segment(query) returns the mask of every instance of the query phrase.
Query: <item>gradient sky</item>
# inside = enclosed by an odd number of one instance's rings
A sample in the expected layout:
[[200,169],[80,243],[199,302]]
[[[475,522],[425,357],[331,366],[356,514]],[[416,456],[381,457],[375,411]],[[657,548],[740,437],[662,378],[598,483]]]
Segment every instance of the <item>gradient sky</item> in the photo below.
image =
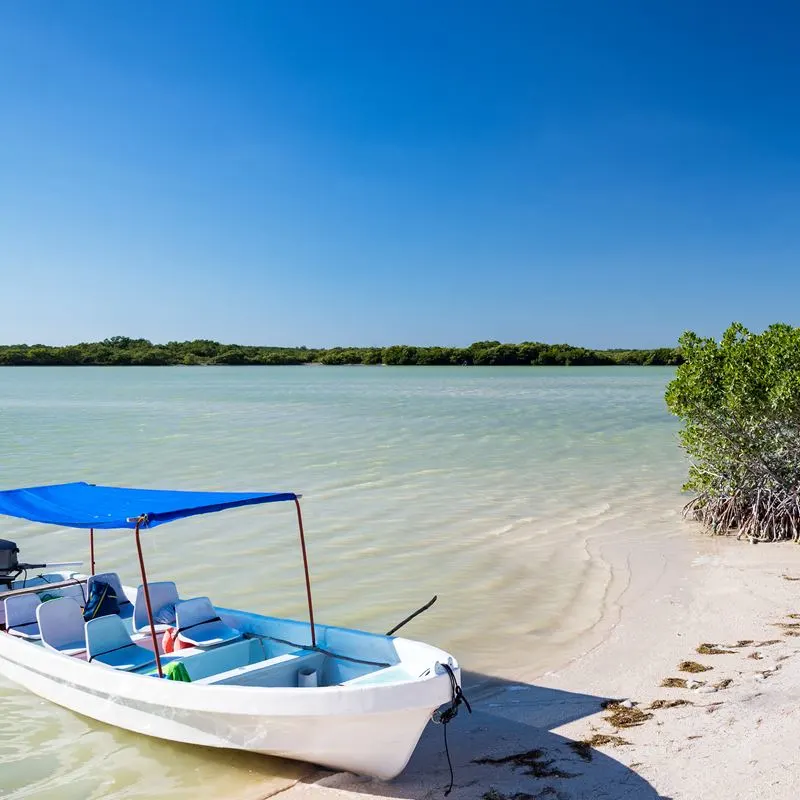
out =
[[479,339],[563,341],[597,347],[670,345],[685,328],[716,336],[734,319],[757,330],[776,320],[800,325],[800,6],[797,2],[528,0],[430,2],[129,0],[5,0],[0,9],[0,342],[66,343],[121,334],[163,341],[197,337],[256,344],[365,345],[398,343],[463,345]]

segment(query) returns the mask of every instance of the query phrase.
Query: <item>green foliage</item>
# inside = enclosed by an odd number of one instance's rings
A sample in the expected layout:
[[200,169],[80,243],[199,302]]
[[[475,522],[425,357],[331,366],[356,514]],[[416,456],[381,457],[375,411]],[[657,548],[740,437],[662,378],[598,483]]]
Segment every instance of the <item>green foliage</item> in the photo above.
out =
[[553,345],[534,342],[515,344],[492,341],[477,342],[466,348],[395,345],[387,347],[313,349],[232,345],[204,339],[156,345],[145,339],[115,336],[98,342],[59,347],[18,345],[0,346],[0,366],[86,365],[90,366],[231,365],[295,365],[313,363],[328,365],[409,365],[530,366],[556,365],[560,366],[647,365],[673,365],[681,361],[678,349],[599,351],[563,344]]
[[666,391],[666,401],[670,410],[682,420],[681,443],[692,461],[684,488],[697,494],[686,510],[716,534],[732,531],[757,540],[796,539],[800,538],[800,329],[785,325],[773,325],[761,334],[753,334],[738,323],[731,326],[719,342],[687,332],[679,340],[684,361]]

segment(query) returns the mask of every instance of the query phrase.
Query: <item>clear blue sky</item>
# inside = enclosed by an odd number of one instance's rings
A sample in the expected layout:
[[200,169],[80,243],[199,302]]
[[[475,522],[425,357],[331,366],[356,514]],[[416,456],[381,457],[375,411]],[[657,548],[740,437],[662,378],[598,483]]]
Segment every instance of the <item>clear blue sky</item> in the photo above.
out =
[[686,327],[716,336],[734,318],[758,330],[774,320],[800,324],[800,3],[784,2],[533,0],[426,2],[131,0],[6,0],[0,8],[0,342],[64,343],[122,334],[162,341],[198,337],[257,344],[464,344],[480,339],[564,341],[598,347],[670,345]]

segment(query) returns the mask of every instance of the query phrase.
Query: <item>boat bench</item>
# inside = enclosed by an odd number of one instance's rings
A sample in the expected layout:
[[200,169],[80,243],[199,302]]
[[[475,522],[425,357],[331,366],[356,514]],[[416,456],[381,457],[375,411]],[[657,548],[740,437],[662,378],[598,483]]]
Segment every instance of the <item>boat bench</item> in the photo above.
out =
[[320,671],[325,658],[321,653],[300,650],[293,653],[285,654],[205,677],[194,682],[202,684],[274,687],[298,687],[298,674],[301,669],[314,669]]
[[192,681],[200,681],[216,675],[250,663],[255,659],[263,658],[263,649],[259,641],[255,639],[244,639],[209,649],[191,648],[175,651],[172,655],[162,656],[162,662],[175,661],[182,661]]
[[375,670],[351,679],[343,681],[341,685],[350,685],[373,684],[386,683],[400,681],[409,681],[414,679],[409,673],[406,666],[403,663]]

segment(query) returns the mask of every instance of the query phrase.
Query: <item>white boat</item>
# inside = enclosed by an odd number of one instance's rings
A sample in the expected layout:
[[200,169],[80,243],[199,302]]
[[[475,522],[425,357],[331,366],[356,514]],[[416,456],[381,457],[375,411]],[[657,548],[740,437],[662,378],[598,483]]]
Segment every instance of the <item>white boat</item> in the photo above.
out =
[[[7,542],[4,573],[0,546],[0,602],[3,625],[0,635],[0,673],[40,696],[83,715],[128,730],[173,741],[280,756],[389,780],[403,770],[434,711],[444,704],[457,704],[460,696],[460,670],[453,656],[437,648],[414,640],[315,623],[298,495],[272,494],[167,492],[74,484],[0,492],[0,513],[55,525],[90,529],[91,570],[94,574],[94,529],[133,529],[143,578],[139,586],[123,585],[115,573],[85,575],[65,570],[28,569],[26,576]],[[174,582],[147,583],[139,533],[174,519],[245,505],[292,500],[297,508],[309,606],[309,622],[289,620],[218,607],[205,599],[180,597]],[[111,587],[120,611],[84,622],[82,606],[103,587]],[[165,652],[165,628],[181,649]]]

